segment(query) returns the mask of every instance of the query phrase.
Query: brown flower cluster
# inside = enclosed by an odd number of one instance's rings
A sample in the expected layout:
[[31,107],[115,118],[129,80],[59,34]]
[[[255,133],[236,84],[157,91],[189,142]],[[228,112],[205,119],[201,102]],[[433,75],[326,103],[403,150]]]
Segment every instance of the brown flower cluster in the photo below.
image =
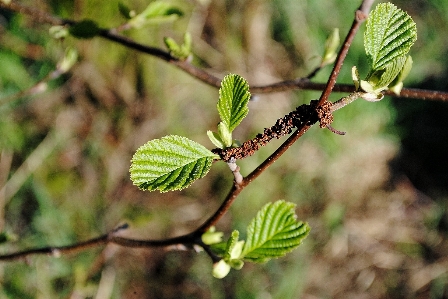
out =
[[333,116],[331,112],[331,102],[326,102],[317,108],[318,102],[317,100],[313,100],[308,104],[304,104],[298,107],[282,118],[278,119],[274,125],[269,128],[265,128],[263,133],[258,135],[254,138],[243,143],[241,146],[232,148],[220,149],[219,148],[212,150],[214,153],[219,155],[223,161],[229,161],[232,158],[239,160],[252,155],[262,146],[264,146],[274,138],[278,139],[283,136],[290,134],[294,128],[301,128],[306,125],[312,125],[318,121],[320,122],[320,127],[323,128],[329,126],[333,120]]

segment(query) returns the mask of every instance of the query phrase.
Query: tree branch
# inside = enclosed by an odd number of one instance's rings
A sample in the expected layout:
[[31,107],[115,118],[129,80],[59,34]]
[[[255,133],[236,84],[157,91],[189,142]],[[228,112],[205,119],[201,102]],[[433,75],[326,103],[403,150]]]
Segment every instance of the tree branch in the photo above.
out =
[[324,90],[320,97],[318,106],[322,105],[327,100],[333,89],[336,83],[336,80],[338,76],[346,56],[356,34],[360,26],[368,16],[373,0],[364,0],[359,8],[355,13],[355,17],[352,25],[346,37],[342,47],[339,52],[335,62],[334,66]]

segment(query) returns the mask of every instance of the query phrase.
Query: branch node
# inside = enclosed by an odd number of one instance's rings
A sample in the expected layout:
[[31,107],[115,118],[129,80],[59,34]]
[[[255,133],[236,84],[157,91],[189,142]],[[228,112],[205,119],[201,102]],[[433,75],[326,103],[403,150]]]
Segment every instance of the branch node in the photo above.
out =
[[236,159],[235,157],[231,157],[227,163],[234,176],[235,183],[238,185],[240,185],[243,181],[243,177],[240,172],[240,168],[236,163]]
[[362,11],[361,10],[357,10],[355,14],[356,21],[358,22],[362,22],[369,17],[368,16],[367,14],[366,14]]
[[51,250],[51,256],[52,256],[56,258],[60,258],[62,254],[60,250],[56,248],[55,248]]

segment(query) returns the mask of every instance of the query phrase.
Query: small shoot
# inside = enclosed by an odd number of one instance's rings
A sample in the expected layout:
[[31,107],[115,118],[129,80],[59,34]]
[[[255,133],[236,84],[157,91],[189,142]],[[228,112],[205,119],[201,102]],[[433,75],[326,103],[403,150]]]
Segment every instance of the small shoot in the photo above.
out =
[[59,72],[65,73],[69,71],[73,66],[76,62],[78,58],[78,53],[76,49],[70,47],[66,49],[64,57],[59,61],[57,65],[57,69],[61,71]]
[[159,139],[151,140],[137,150],[131,161],[130,173],[133,184],[137,186],[142,190],[156,191],[165,192],[175,190],[181,190],[191,185],[194,181],[203,177],[207,174],[210,169],[214,159],[219,159],[219,157],[201,145],[184,137],[174,135],[170,135]]
[[141,13],[137,14],[128,8],[124,5],[119,6],[120,11],[125,17],[129,19],[128,23],[131,28],[139,29],[147,25],[154,24],[156,25],[167,22],[172,22],[183,16],[183,12],[177,7],[167,1],[159,0],[150,3]]
[[339,30],[338,28],[334,28],[332,32],[325,42],[324,54],[323,55],[321,63],[321,67],[328,65],[333,63],[337,57],[337,50],[340,44],[340,39]]
[[63,39],[67,37],[70,34],[68,29],[67,26],[59,25],[54,25],[56,26],[51,26],[49,29],[49,33],[52,38],[57,39]]
[[208,231],[201,236],[201,239],[204,244],[209,245],[216,244],[222,242],[223,232],[218,232],[214,226],[212,226]]
[[250,223],[247,229],[247,241],[239,241],[239,232],[235,230],[223,249],[223,243],[214,245],[213,249],[223,255],[222,260],[214,265],[213,270],[213,275],[218,278],[223,278],[228,274],[231,268],[239,270],[243,266],[245,261],[251,262],[262,263],[269,261],[271,259],[283,256],[297,248],[308,235],[310,230],[308,224],[301,221],[297,221],[294,210],[296,205],[281,200],[273,203],[268,203],[258,212],[256,216]]
[[239,230],[234,230],[231,235],[231,236],[227,242],[225,250],[223,259],[213,265],[213,269],[212,273],[214,277],[220,279],[225,277],[229,273],[231,268],[239,270],[243,267],[244,263],[240,257],[242,250],[244,241],[238,241],[239,235]]
[[404,65],[401,71],[391,84],[389,86],[389,90],[393,91],[396,95],[399,95],[403,86],[403,82],[410,72],[413,62],[412,57],[409,55],[406,60]]
[[233,140],[232,135],[233,130],[236,128],[247,115],[249,111],[248,104],[250,97],[249,86],[246,80],[241,76],[233,74],[226,75],[221,83],[219,94],[220,95],[217,106],[221,121],[218,125],[218,131],[217,133],[210,131],[207,132],[208,137],[214,145],[220,148],[225,148],[230,147],[238,142]]
[[172,56],[180,60],[186,60],[191,54],[191,36],[188,32],[184,34],[184,39],[183,44],[179,45],[176,42],[173,38],[167,37],[164,38],[164,42],[168,49],[169,49],[171,56]]

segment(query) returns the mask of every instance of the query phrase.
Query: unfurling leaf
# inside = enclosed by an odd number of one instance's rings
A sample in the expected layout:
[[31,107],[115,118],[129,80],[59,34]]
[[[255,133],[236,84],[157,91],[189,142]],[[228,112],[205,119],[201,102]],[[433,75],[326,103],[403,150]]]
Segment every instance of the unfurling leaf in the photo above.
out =
[[66,38],[69,34],[69,30],[67,26],[60,25],[56,25],[49,28],[49,32],[50,36],[56,39],[61,39]]
[[128,23],[131,27],[136,28],[140,28],[148,24],[158,24],[163,22],[172,21],[176,20],[183,15],[183,12],[178,8],[174,6],[170,3],[165,1],[154,1],[147,6],[145,10],[131,18]]
[[217,232],[215,227],[213,225],[210,229],[201,236],[201,239],[203,243],[209,245],[216,244],[222,242],[223,232]]
[[301,244],[304,238],[306,238],[310,230],[308,224],[301,221],[297,221],[294,211],[295,205],[284,201],[279,201],[272,203],[267,203],[251,222],[247,229],[247,239],[244,245],[240,258],[254,262],[265,262],[270,259],[280,257],[291,251]]
[[67,48],[65,52],[65,54],[63,58],[59,61],[57,66],[59,70],[63,73],[68,72],[76,62],[78,58],[78,53],[76,49],[74,48]]
[[360,86],[360,80],[361,82],[358,70],[356,66],[353,66],[352,69],[352,79],[354,83],[355,87],[355,90],[358,90]]
[[218,131],[219,135],[225,146],[225,147],[229,147],[232,146],[233,141],[232,138],[232,134],[229,130],[227,126],[222,122],[221,121],[218,125]]
[[210,169],[213,159],[218,159],[219,157],[201,145],[187,138],[173,135],[169,135],[160,139],[151,140],[139,148],[132,158],[130,167],[131,179],[140,189],[149,191],[158,190],[162,192],[185,189],[196,180],[205,176]]
[[412,67],[413,61],[411,56],[407,56],[406,61],[401,71],[391,84],[390,83],[389,89],[395,93],[395,94],[399,95],[403,86],[403,82],[404,80],[408,75]]
[[411,47],[417,39],[417,33],[416,24],[407,13],[399,9],[394,5],[390,3],[380,3],[370,14],[367,21],[367,28],[364,37],[364,44],[369,60],[371,68],[373,72],[385,68],[393,61],[397,58],[405,56],[409,51]]
[[244,241],[238,241],[239,235],[239,230],[234,230],[231,235],[231,236],[225,245],[225,248],[222,248],[223,243],[216,245],[218,246],[213,248],[222,250],[223,257],[221,261],[213,265],[213,276],[217,278],[224,278],[229,272],[231,267],[239,271],[243,267],[244,263],[241,259],[241,255],[242,249],[244,245]]
[[239,232],[238,230],[234,230],[231,235],[231,236],[228,241],[227,244],[224,255],[224,260],[229,261],[233,259],[237,259],[239,258],[241,254],[244,241],[239,241]]
[[184,40],[183,44],[179,46],[173,38],[167,37],[164,38],[164,42],[167,47],[169,50],[171,55],[181,60],[184,60],[188,58],[191,54],[191,36],[188,32],[184,34]]
[[324,53],[321,64],[322,66],[330,64],[334,62],[337,56],[337,50],[340,44],[339,29],[337,28],[336,27],[327,39],[325,43]]
[[218,94],[220,95],[217,106],[220,117],[230,133],[236,128],[247,115],[249,110],[248,108],[248,104],[250,97],[249,86],[246,80],[238,75],[230,74],[225,76],[221,83],[221,87]]
[[222,140],[219,134],[210,130],[208,130],[207,133],[207,135],[212,143],[217,147],[223,149],[227,146],[225,144]]

